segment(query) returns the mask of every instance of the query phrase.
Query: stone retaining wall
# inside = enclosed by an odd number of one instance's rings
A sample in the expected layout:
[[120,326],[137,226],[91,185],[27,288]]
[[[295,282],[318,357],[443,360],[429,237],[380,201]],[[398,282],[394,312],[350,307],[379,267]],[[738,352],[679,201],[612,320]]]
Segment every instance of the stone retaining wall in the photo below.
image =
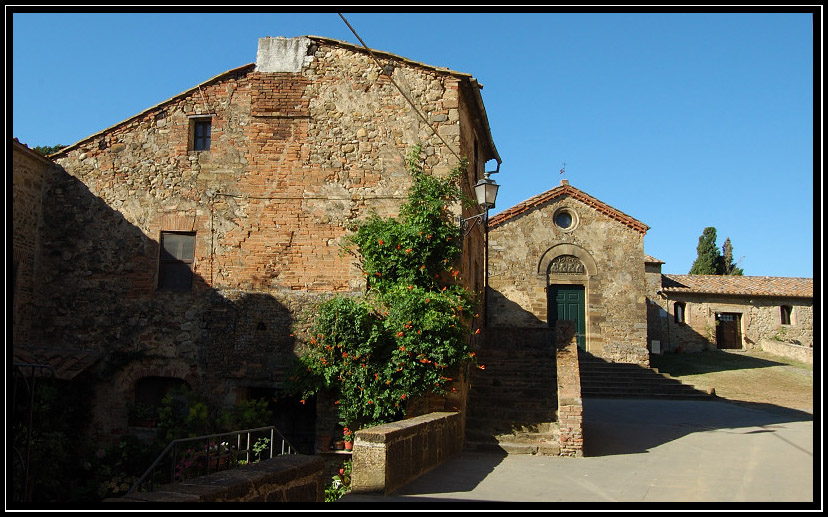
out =
[[107,499],[103,502],[151,503],[236,502],[324,502],[325,487],[329,480],[325,475],[325,461],[319,456],[295,455],[283,455],[277,457],[234,469],[218,472],[179,483],[160,486],[151,492],[133,494],[119,498]]
[[425,415],[361,430],[356,432],[352,457],[353,465],[351,484],[351,491],[355,493],[381,493],[388,494],[461,452],[463,444],[464,429],[462,415],[456,412],[436,412]]
[[772,354],[811,364],[813,364],[813,348],[805,346],[765,339],[760,339],[760,346],[763,351]]

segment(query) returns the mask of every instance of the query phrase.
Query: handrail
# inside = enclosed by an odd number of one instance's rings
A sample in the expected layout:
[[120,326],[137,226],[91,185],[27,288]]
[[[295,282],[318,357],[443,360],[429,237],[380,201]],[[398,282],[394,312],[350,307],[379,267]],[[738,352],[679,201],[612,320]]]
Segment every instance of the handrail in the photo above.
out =
[[[248,463],[251,461],[251,453],[260,454],[254,447],[250,436],[256,433],[264,433],[268,431],[270,435],[268,445],[270,458],[274,457],[274,444],[276,436],[281,439],[280,455],[297,453],[295,449],[274,426],[256,428],[205,435],[196,437],[177,439],[170,442],[149,467],[128,490],[127,495],[134,493],[149,477],[149,491],[153,489],[154,482],[152,475],[161,463],[172,451],[171,460],[170,481],[174,482],[176,478],[176,463],[180,444],[196,442],[205,444],[204,448],[206,465],[206,472],[209,473],[212,458],[218,460],[225,458],[237,460],[239,455],[244,454]],[[234,449],[227,445],[231,440],[221,441],[223,437],[227,438],[235,436],[236,445]],[[244,450],[242,446],[242,435],[246,435],[246,444]],[[212,454],[213,447],[217,453]],[[192,452],[192,448],[186,452]]]

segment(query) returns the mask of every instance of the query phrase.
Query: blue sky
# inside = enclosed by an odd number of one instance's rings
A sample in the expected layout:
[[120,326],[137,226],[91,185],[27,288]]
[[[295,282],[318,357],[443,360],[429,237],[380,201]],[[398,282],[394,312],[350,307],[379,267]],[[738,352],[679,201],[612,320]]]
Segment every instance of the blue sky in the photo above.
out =
[[[482,93],[496,147],[502,159],[501,172],[493,178],[502,186],[492,215],[559,184],[564,163],[569,184],[649,225],[644,252],[665,262],[664,273],[686,274],[695,258],[697,241],[705,226],[717,227],[719,247],[730,236],[736,257],[747,275],[813,277],[815,224],[820,235],[817,260],[821,270],[822,197],[815,194],[814,178],[821,184],[821,145],[818,165],[814,163],[815,118],[814,37],[812,13],[519,13],[349,13],[342,13],[368,46],[428,64],[471,74],[484,86]],[[12,50],[7,49],[7,76],[12,114],[11,135],[31,146],[74,143],[226,71],[255,61],[258,37],[316,35],[360,43],[336,12],[304,13],[6,13],[12,32]]]

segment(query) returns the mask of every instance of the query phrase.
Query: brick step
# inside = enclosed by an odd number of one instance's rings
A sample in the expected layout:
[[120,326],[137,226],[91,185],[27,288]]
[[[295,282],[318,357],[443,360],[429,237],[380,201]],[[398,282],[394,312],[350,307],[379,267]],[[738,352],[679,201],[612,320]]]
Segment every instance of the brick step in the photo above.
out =
[[479,422],[488,422],[492,423],[505,422],[523,422],[556,420],[557,407],[522,409],[514,409],[495,406],[473,407],[470,403],[468,412],[467,419]]

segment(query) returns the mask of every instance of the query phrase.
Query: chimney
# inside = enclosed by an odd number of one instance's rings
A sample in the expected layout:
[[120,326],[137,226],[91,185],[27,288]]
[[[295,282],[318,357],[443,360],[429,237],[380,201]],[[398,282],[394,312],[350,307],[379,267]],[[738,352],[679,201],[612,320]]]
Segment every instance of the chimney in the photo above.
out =
[[278,37],[267,37],[259,39],[256,61],[256,71],[268,73],[277,72],[287,72],[296,73],[300,72],[303,66],[312,61],[313,57],[308,51],[312,41],[306,37],[287,38],[280,36]]

